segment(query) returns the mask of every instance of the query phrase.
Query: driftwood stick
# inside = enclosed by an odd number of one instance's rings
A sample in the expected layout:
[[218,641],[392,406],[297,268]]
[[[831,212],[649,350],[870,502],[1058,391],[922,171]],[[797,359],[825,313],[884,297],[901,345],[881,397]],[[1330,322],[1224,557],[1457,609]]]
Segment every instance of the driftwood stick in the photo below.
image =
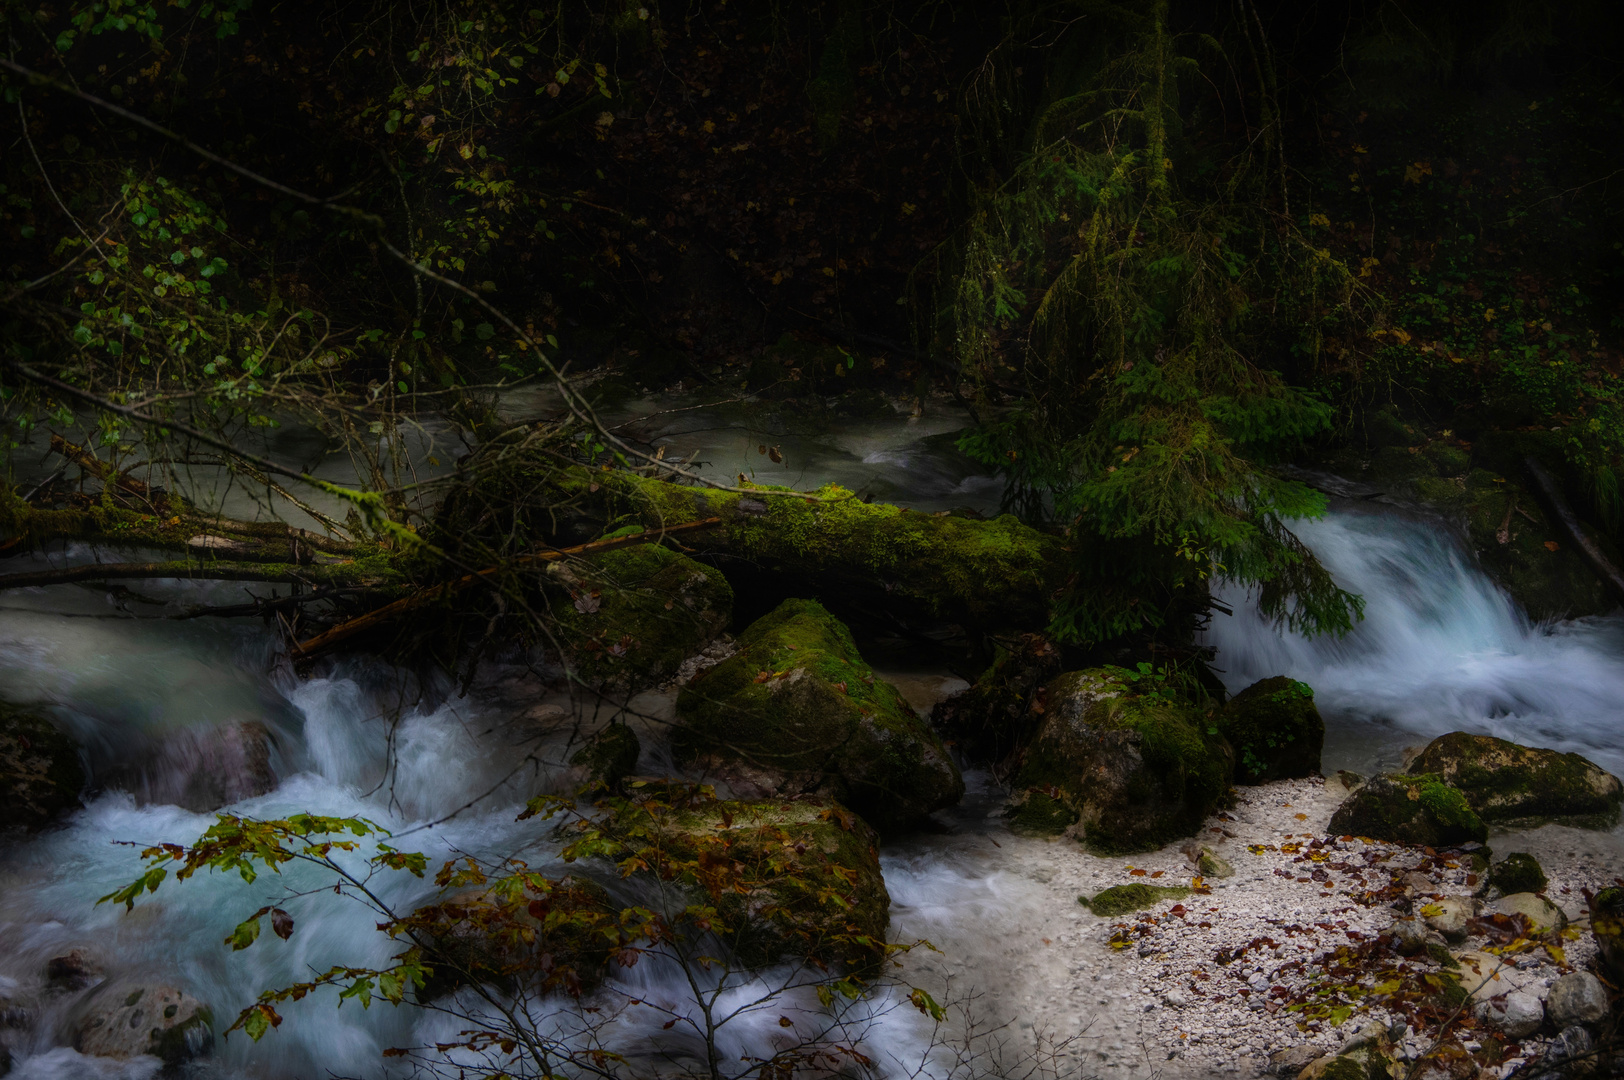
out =
[[617,548],[659,540],[669,534],[707,528],[721,523],[721,517],[711,517],[703,520],[667,526],[663,529],[648,529],[640,533],[559,549],[520,556],[510,562],[429,587],[340,624],[304,642],[293,644],[293,654],[296,659],[306,659],[342,641],[391,619],[406,611],[490,577],[516,565],[551,562],[572,556],[589,555]]
[[1618,568],[1585,532],[1578,518],[1562,495],[1553,478],[1533,457],[1526,457],[1525,466],[1544,501],[1571,541],[1618,600],[1624,603],[1624,575]]

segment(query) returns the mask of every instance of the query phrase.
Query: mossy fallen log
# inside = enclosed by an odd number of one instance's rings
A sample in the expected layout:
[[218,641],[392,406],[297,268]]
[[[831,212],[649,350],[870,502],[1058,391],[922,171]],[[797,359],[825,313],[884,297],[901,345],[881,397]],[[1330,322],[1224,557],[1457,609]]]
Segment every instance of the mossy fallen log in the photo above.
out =
[[1029,527],[1010,514],[988,521],[922,513],[888,504],[864,502],[835,484],[806,494],[768,486],[741,492],[680,485],[628,473],[576,467],[564,470],[552,480],[559,490],[559,502],[592,508],[604,518],[659,529],[715,516],[721,522],[703,538],[701,551],[750,560],[776,572],[818,581],[820,594],[833,598],[843,589],[878,591],[888,606],[907,607],[933,617],[983,629],[1033,629],[1049,622],[1051,601],[1070,573],[1070,558],[1062,540]]

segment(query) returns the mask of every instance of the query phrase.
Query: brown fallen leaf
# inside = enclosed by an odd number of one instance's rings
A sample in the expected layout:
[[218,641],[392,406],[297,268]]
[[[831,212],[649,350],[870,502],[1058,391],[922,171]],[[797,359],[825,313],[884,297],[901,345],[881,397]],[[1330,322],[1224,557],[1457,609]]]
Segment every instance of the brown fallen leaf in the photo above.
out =
[[1147,871],[1141,868],[1134,868],[1129,871],[1130,876],[1138,877],[1147,875]]
[[1303,821],[1307,820],[1307,815],[1299,812],[1294,815],[1295,820]]
[[1558,550],[1560,545],[1555,541],[1547,541],[1543,544],[1548,550],[1553,552]]
[[1165,871],[1156,871],[1148,875],[1153,879],[1158,878],[1164,875]]

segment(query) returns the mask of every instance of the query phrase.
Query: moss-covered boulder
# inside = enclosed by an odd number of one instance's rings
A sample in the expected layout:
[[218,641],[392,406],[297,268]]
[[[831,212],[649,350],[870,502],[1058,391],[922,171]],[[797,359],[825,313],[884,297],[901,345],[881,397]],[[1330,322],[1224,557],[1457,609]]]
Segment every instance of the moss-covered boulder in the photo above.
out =
[[1236,695],[1218,714],[1217,727],[1236,753],[1236,782],[1246,784],[1259,784],[1273,780],[1306,777],[1319,772],[1326,725],[1314,704],[1312,688],[1282,675],[1256,682]]
[[611,724],[589,737],[570,757],[572,777],[578,784],[587,784],[604,789],[615,789],[624,778],[635,771],[641,751],[640,741],[632,730],[624,724]]
[[13,828],[36,829],[59,813],[78,805],[78,797],[86,782],[78,747],[43,716],[0,703],[0,830]]
[[1011,830],[1019,835],[1039,837],[1062,835],[1079,820],[1079,812],[1060,798],[1058,790],[1029,789],[1019,793],[1011,803],[1006,814]]
[[613,944],[617,912],[603,886],[583,877],[566,876],[558,880],[536,879],[528,887],[462,888],[414,912],[409,922],[413,937],[426,945],[425,957],[433,971],[419,995],[426,1002],[473,982],[580,993],[593,987],[602,979]]
[[1384,1040],[1375,1040],[1337,1054],[1327,1055],[1312,1062],[1301,1071],[1297,1080],[1398,1080],[1407,1073],[1394,1055],[1391,1045]]
[[972,685],[938,704],[931,719],[938,730],[964,753],[979,760],[1000,762],[1027,744],[1041,722],[1041,715],[1029,709],[1044,685],[1060,672],[1060,650],[1040,634],[1025,634],[1011,644],[998,646],[992,662]]
[[1476,813],[1486,821],[1501,824],[1532,824],[1554,821],[1579,827],[1608,828],[1619,823],[1624,791],[1619,779],[1578,754],[1523,746],[1488,736],[1452,732],[1432,741],[1410,765],[1411,774],[1436,774],[1460,791]]
[[607,832],[634,838],[657,876],[687,886],[685,902],[715,904],[721,942],[743,965],[754,966],[804,959],[841,966],[852,971],[870,971],[883,959],[890,900],[879,862],[877,834],[861,818],[836,803],[816,798],[756,801],[716,801],[648,814],[636,799],[615,808]]
[[1122,853],[1154,849],[1174,838],[1191,835],[1227,794],[1233,771],[1233,752],[1197,710],[1157,693],[1139,694],[1121,668],[1100,668],[1062,674],[1045,686],[1042,704],[1043,725],[1026,753],[1016,781],[1020,786],[1051,793],[1077,815],[1083,841],[1099,853]]
[[1492,866],[1487,877],[1487,885],[1505,895],[1524,893],[1543,893],[1548,884],[1548,880],[1536,858],[1528,853],[1513,853]]
[[1355,835],[1402,844],[1439,847],[1486,840],[1487,828],[1462,795],[1437,776],[1392,774],[1374,777],[1349,795],[1334,813],[1328,826],[1331,833]]
[[1115,917],[1134,911],[1150,908],[1165,900],[1186,898],[1191,892],[1190,888],[1177,886],[1157,886],[1141,883],[1132,883],[1124,885],[1114,886],[1101,891],[1091,898],[1079,896],[1078,901],[1094,914],[1103,917]]
[[1603,966],[1615,981],[1624,977],[1624,888],[1610,886],[1599,891],[1592,897],[1589,910],[1591,928]]
[[878,677],[862,659],[846,627],[814,600],[788,600],[740,634],[737,653],[686,685],[678,698],[673,740],[679,761],[706,769],[739,789],[747,785],[764,794],[821,793],[847,804],[880,827],[902,825],[957,802],[964,790],[961,774],[935,734],[916,715],[893,686]]
[[[557,619],[559,639],[575,672],[589,683],[630,689],[654,685],[674,675],[682,662],[724,629],[731,618],[734,593],[722,573],[657,544],[640,544],[604,552],[575,564],[553,563],[548,576],[555,583],[552,610]],[[640,525],[610,533],[610,537],[641,530]]]

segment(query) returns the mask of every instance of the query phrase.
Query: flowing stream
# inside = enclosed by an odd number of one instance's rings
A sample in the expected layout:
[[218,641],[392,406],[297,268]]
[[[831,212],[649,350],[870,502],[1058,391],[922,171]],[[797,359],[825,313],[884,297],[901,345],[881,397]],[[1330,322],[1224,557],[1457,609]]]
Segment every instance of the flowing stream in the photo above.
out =
[[[45,961],[84,947],[108,970],[179,980],[223,1018],[233,1017],[263,988],[295,982],[334,964],[383,964],[395,950],[367,909],[320,893],[287,902],[297,928],[288,943],[269,938],[235,954],[221,944],[235,923],[286,887],[315,888],[321,879],[296,869],[278,883],[215,874],[165,886],[130,913],[95,900],[136,876],[139,844],[193,841],[214,819],[194,809],[229,799],[232,812],[264,818],[299,811],[370,817],[437,862],[456,853],[521,858],[545,872],[557,857],[544,829],[513,820],[525,798],[558,783],[568,742],[581,733],[547,705],[568,705],[519,668],[491,672],[467,698],[361,660],[331,663],[306,680],[293,675],[270,632],[255,620],[165,620],[184,605],[242,596],[235,586],[168,583],[127,591],[64,586],[0,596],[0,696],[48,708],[85,748],[97,792],[60,826],[9,846],[0,860],[0,998],[22,1004],[0,1021],[21,1079],[153,1076],[155,1059],[122,1062],[78,1056],[64,1034],[78,997],[44,990]],[[1260,621],[1247,597],[1230,588],[1234,617],[1217,616],[1208,637],[1231,689],[1283,672],[1312,684],[1329,723],[1325,770],[1396,767],[1405,748],[1457,727],[1582,752],[1617,772],[1624,766],[1614,729],[1624,694],[1624,619],[1606,618],[1535,627],[1477,570],[1446,528],[1421,518],[1339,509],[1301,532],[1343,585],[1366,596],[1366,621],[1341,642],[1284,636]],[[892,843],[882,853],[897,940],[930,939],[942,952],[910,956],[905,976],[941,994],[944,983],[981,992],[980,1006],[992,1019],[1040,1015],[1060,1034],[1087,1028],[1098,1042],[1065,1060],[1123,1077],[1149,1072],[1132,1054],[1135,1024],[1108,972],[1109,955],[1033,953],[1031,938],[1075,929],[1085,916],[1048,890],[1048,846],[1012,836],[1000,821],[1001,793],[974,771],[965,805],[941,817],[941,830]],[[996,507],[997,484],[939,437],[958,417],[910,423],[901,417],[781,440],[797,485],[838,481],[923,508]],[[322,995],[284,1009],[285,1023],[258,1045],[233,1035],[196,1072],[234,1080],[381,1074],[381,1050],[455,1036],[455,1021],[375,1002],[369,1010]],[[929,1049],[930,1025],[902,1000],[887,998],[864,1005],[870,1024],[861,1046],[890,1075],[949,1075],[947,1058]],[[684,455],[702,451],[726,472],[753,458],[760,433],[713,413],[709,422],[649,431]],[[683,995],[681,974],[648,965],[620,976],[636,995],[678,1003]],[[628,1054],[672,1049],[656,1017],[625,1020],[611,1035]],[[764,1044],[791,1003],[739,1020],[726,1046],[735,1055]],[[962,684],[939,672],[910,672],[899,662],[893,675],[918,708]],[[409,907],[433,896],[433,886],[399,874],[382,883],[386,900]],[[242,753],[243,725],[262,725],[273,750],[267,759]],[[670,716],[670,695],[646,694],[633,705],[653,721]],[[1080,980],[1091,970],[1088,998],[1049,994],[1050,981]],[[658,769],[659,746],[645,738],[645,769]],[[521,747],[545,764],[514,768]],[[51,555],[54,562],[89,558],[72,550]]]

